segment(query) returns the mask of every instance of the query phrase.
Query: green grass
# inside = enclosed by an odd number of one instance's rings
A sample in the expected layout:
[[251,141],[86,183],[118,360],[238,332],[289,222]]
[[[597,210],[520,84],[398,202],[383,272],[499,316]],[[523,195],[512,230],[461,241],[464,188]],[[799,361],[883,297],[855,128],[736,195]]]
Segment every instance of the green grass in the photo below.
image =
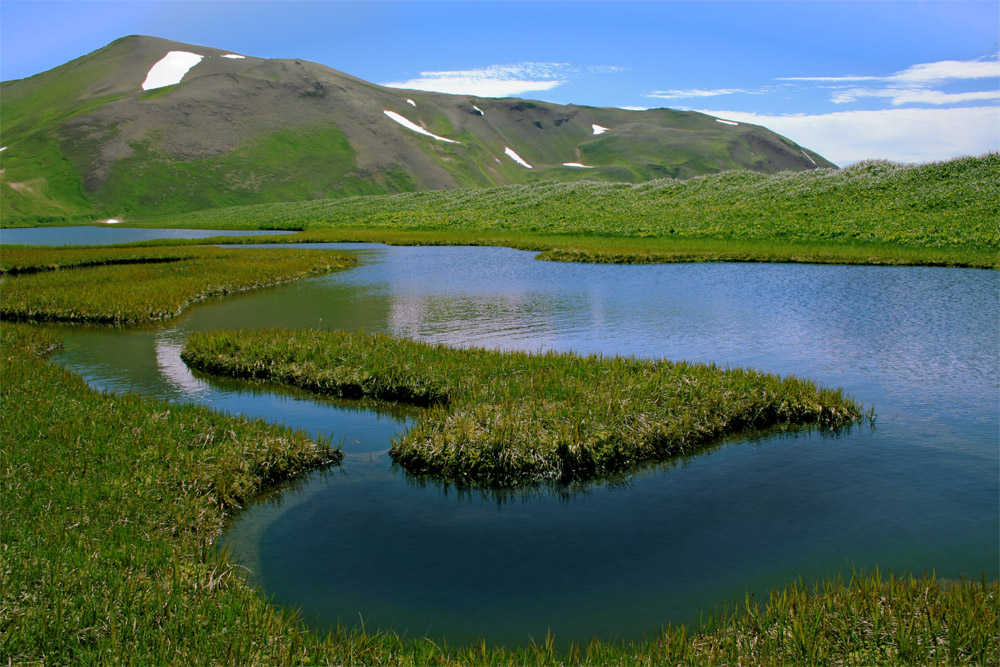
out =
[[267,250],[237,249],[192,246],[172,248],[129,249],[99,248],[81,249],[21,248],[3,251],[3,270],[26,273],[6,280],[0,294],[0,318],[8,320],[127,323],[145,322],[174,317],[187,305],[201,298],[294,280],[305,276],[345,268],[355,261],[351,258],[334,252],[290,249]]
[[35,357],[56,343],[38,329],[5,323],[2,327],[2,430],[0,452],[0,544],[0,656],[16,664],[81,664],[135,660],[145,664],[224,662],[235,649],[266,663],[271,656],[296,652],[294,640],[278,648],[244,633],[247,624],[289,626],[284,614],[264,606],[246,587],[233,584],[235,569],[217,556],[211,543],[222,527],[225,516],[269,484],[306,469],[340,459],[340,453],[303,435],[262,422],[223,416],[200,406],[159,403],[128,395],[107,395],[90,390],[81,378]]
[[852,263],[925,264],[997,268],[1000,249],[1000,153],[914,166],[869,161],[844,169],[766,175],[748,171],[732,171],[680,181],[665,179],[635,185],[582,182],[513,186],[476,190],[452,190],[235,207],[150,219],[150,226],[308,230],[310,240],[346,240],[357,238],[403,242],[474,242],[550,251],[549,259],[597,261],[794,261]]
[[[442,645],[420,638],[342,628],[326,637],[309,632],[291,611],[274,608],[247,586],[238,569],[221,558],[213,546],[226,516],[267,485],[339,457],[326,443],[314,444],[303,434],[263,423],[220,415],[205,408],[95,392],[77,376],[38,357],[59,344],[43,327],[3,322],[0,326],[0,631],[0,654],[10,665],[141,663],[145,664],[518,665],[995,664],[1000,662],[1000,585],[994,581],[938,581],[932,576],[859,575],[850,581],[828,580],[811,587],[796,583],[777,590],[760,605],[749,602],[711,612],[696,626],[669,626],[646,642],[595,641],[563,649],[550,637],[519,647],[496,646],[487,638],[461,646]],[[123,259],[116,249],[37,250],[4,266],[27,270]],[[72,268],[4,278],[1,299],[13,284],[41,275],[64,278],[93,268]],[[156,310],[170,310],[168,294],[150,296]],[[214,271],[200,271],[204,285],[216,284]],[[106,266],[112,276],[132,267]]]
[[357,178],[354,151],[344,134],[335,128],[323,126],[280,131],[253,139],[222,155],[186,161],[178,160],[165,153],[156,137],[132,144],[132,155],[113,164],[107,183],[91,195],[96,207],[115,217],[128,217],[268,201],[292,201],[351,195],[385,193],[384,188],[377,183]]
[[721,436],[755,429],[816,425],[830,429],[849,425],[863,417],[861,406],[837,390],[817,388],[813,382],[741,369],[721,369],[713,365],[554,353],[534,354],[451,348],[374,335],[339,332],[270,330],[266,331],[196,333],[189,338],[182,354],[184,361],[197,370],[235,377],[263,379],[342,397],[367,397],[430,406],[423,419],[394,442],[390,455],[411,473],[437,476],[464,485],[509,486],[546,480],[562,483],[612,475],[649,462],[698,451]]
[[1000,662],[1000,584],[862,573],[848,581],[828,580],[812,587],[797,582],[775,591],[760,606],[750,601],[709,613],[696,626],[669,626],[646,642],[595,641],[561,650],[552,636],[521,647],[496,646],[487,638],[461,646],[442,645],[419,638],[341,628],[327,637],[311,633],[290,612],[273,608],[248,587],[237,569],[220,558],[212,546],[226,516],[266,484],[332,459],[337,455],[301,434],[258,422],[222,416],[203,408],[95,392],[75,375],[37,357],[58,343],[38,327],[5,323],[0,328],[1,411],[4,427],[0,433],[0,610],[0,656],[17,665],[134,663],[138,664],[355,665],[745,665],[814,664],[848,665],[901,664],[980,665]]

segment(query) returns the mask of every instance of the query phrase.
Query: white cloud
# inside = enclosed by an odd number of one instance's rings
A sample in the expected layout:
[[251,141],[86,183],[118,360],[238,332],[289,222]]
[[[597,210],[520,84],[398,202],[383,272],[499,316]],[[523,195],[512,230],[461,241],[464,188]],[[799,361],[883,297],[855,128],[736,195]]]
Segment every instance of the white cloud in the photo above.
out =
[[697,89],[677,90],[673,89],[653,92],[646,95],[648,97],[667,99],[674,99],[693,98],[708,97],[740,93],[746,93],[751,92],[746,90],[732,88],[734,89]]
[[960,80],[969,80],[1000,77],[1000,56],[988,59],[984,58],[968,61],[943,61],[914,65],[904,70],[888,76],[857,76],[853,75],[824,77],[785,77],[777,79],[787,81],[840,82],[870,81],[901,82],[913,84],[922,83],[926,84]]
[[[893,105],[912,104],[928,104],[943,105],[1000,99],[1000,89],[996,88],[996,79],[1000,78],[1000,56],[966,61],[951,60],[919,64],[887,76],[786,77],[777,80],[811,83],[842,84],[864,82],[869,82],[874,85],[862,87],[849,87],[835,84],[831,101],[838,104],[855,102],[863,98],[889,98]],[[994,78],[994,86],[991,90],[948,92],[936,89],[953,82],[981,80]]]
[[421,72],[419,77],[407,80],[380,84],[388,87],[487,97],[500,97],[519,96],[528,92],[550,90],[582,76],[622,73],[628,68],[616,66],[575,66],[568,63],[550,63],[526,62],[517,64],[495,65],[476,69]]
[[979,155],[992,151],[1000,151],[1000,107],[967,107],[948,109],[919,108],[837,112],[824,114],[766,115],[735,111],[703,110],[704,113],[746,123],[762,125],[820,154],[841,166],[867,159],[879,158],[908,163],[920,163],[948,159],[965,155]]
[[501,97],[516,96],[527,92],[549,90],[564,83],[562,76],[571,68],[566,64],[558,63],[523,63],[512,65],[495,65],[480,69],[445,71],[422,71],[420,77],[400,82],[392,82],[381,84],[388,87],[456,94],[464,94],[485,97]]
[[958,93],[947,93],[936,90],[920,88],[892,88],[878,89],[852,88],[835,93],[831,99],[835,103],[850,103],[862,98],[890,98],[893,105],[898,105],[915,103],[943,105],[995,99],[1000,99],[1000,90]]

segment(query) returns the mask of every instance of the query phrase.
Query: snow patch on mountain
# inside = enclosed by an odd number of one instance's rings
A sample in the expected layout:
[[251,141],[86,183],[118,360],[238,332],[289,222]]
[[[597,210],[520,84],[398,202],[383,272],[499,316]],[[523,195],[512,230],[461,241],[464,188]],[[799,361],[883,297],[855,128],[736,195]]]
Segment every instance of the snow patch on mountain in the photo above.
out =
[[609,128],[604,127],[597,124],[592,124],[593,134],[595,135],[599,135],[609,130]]
[[220,57],[231,59],[245,59],[245,56],[236,54],[230,54],[225,54]]
[[818,166],[817,164],[805,151],[800,149],[800,151],[813,165],[817,165]]
[[568,162],[563,164],[562,162],[563,166],[579,168],[583,168],[590,169],[595,168],[592,166],[588,166],[581,163],[573,162]]
[[534,168],[529,164],[514,151],[509,147],[505,147],[505,154],[512,158],[516,162],[521,165],[529,169]]
[[474,110],[479,114],[477,115],[483,116],[485,115],[483,111],[477,106],[476,105],[472,105]]
[[200,62],[204,56],[189,52],[181,51],[170,51],[160,60],[151,67],[142,85],[142,90],[150,90],[180,83],[189,70]]
[[740,124],[737,122],[716,118],[715,120],[718,122],[729,125],[733,126],[737,126]]
[[407,97],[406,102],[412,106],[416,107],[417,106],[413,99],[408,98]]
[[431,133],[423,128],[413,123],[401,115],[397,113],[388,110],[384,110],[384,114],[396,122],[410,130],[430,137],[440,141],[459,144],[460,142],[442,137]]

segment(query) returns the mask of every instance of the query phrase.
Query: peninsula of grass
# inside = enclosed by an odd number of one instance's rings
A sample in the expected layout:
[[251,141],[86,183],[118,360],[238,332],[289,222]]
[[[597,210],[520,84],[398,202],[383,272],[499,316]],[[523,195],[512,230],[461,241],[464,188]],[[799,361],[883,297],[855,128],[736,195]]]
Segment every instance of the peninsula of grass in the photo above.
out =
[[219,415],[203,408],[95,392],[79,376],[37,357],[59,343],[37,326],[0,324],[0,495],[0,654],[6,663],[22,665],[119,663],[156,664],[483,666],[514,665],[900,665],[979,665],[1000,663],[1000,585],[995,582],[860,573],[848,581],[829,579],[814,586],[792,583],[758,603],[748,600],[707,614],[697,626],[669,625],[648,640],[631,642],[593,640],[585,645],[557,648],[556,638],[539,638],[520,647],[498,646],[487,638],[458,647],[420,638],[342,628],[327,636],[310,632],[291,612],[268,605],[212,547],[226,515],[269,483],[337,458],[337,452],[298,433],[262,423]]
[[828,428],[844,427],[862,418],[862,407],[838,390],[819,388],[808,380],[785,378],[746,369],[723,369],[710,365],[548,352],[541,354],[452,348],[367,333],[277,330],[197,333],[188,338],[181,358],[194,369],[232,377],[262,379],[341,397],[369,397],[430,406],[421,420],[393,443],[390,455],[411,473],[431,475],[461,484],[508,486],[541,481],[569,482],[616,474],[642,464],[696,451],[722,436],[756,429],[810,425]]
[[24,248],[4,249],[0,263],[4,272],[17,275],[5,279],[0,295],[0,319],[18,321],[102,322],[120,324],[154,321],[176,316],[187,305],[202,298],[290,281],[351,266],[355,260],[342,254],[326,251],[291,249],[241,249],[192,246],[163,248]]
[[639,184],[555,183],[264,204],[208,210],[138,222],[143,226],[306,231],[301,235],[254,240],[263,242],[368,240],[394,243],[475,244],[501,245],[548,252],[543,258],[567,261],[636,262],[705,261],[780,261],[860,264],[906,264],[997,268],[1000,264],[1000,154],[910,166],[879,161],[861,163],[839,170],[828,169],[767,175],[746,171],[727,172],[686,180],[662,179]]

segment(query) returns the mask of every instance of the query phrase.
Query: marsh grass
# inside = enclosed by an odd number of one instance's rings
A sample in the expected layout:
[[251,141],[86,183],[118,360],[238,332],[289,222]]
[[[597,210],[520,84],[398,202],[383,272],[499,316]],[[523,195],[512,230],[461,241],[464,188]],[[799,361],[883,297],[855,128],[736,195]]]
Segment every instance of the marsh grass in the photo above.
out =
[[377,335],[314,331],[270,330],[266,331],[197,333],[188,338],[181,358],[196,370],[237,377],[264,379],[341,397],[366,397],[429,406],[425,417],[392,444],[391,457],[411,473],[428,474],[459,483],[508,486],[543,480],[566,482],[608,476],[647,462],[695,452],[723,435],[756,429],[813,425],[831,429],[848,425],[863,417],[861,406],[838,390],[819,388],[808,380],[785,378],[746,369],[724,369],[711,365],[548,352],[540,354],[449,348]]
[[4,245],[0,251],[0,273],[13,275],[63,269],[124,264],[165,263],[175,261],[195,259],[200,251],[181,247],[87,247],[71,246],[57,247]]
[[1000,585],[995,582],[859,573],[849,581],[827,579],[814,586],[792,582],[758,603],[750,598],[706,614],[698,625],[668,625],[644,642],[593,641],[562,648],[555,637],[539,637],[520,646],[499,646],[485,638],[456,647],[417,637],[342,627],[325,636],[309,632],[292,611],[275,608],[248,587],[238,568],[226,562],[213,546],[225,516],[267,485],[336,457],[336,453],[296,432],[214,413],[204,408],[96,392],[75,375],[38,357],[59,343],[40,326],[4,323],[0,328],[0,567],[0,651],[4,663],[21,665],[130,663],[165,665],[212,664],[271,665],[746,665],[983,665],[1000,663]]
[[263,250],[193,246],[181,248],[117,249],[38,248],[3,252],[3,261],[9,272],[25,274],[6,278],[0,293],[0,319],[9,320],[126,323],[148,322],[176,316],[187,305],[199,299],[284,282],[348,267],[355,261],[344,255],[327,251],[287,249]]
[[135,660],[143,664],[226,662],[230,650],[258,656],[262,663],[296,649],[294,635],[281,648],[242,634],[247,625],[291,627],[284,614],[259,603],[250,590],[234,585],[235,568],[220,559],[211,545],[227,515],[270,483],[340,458],[340,453],[304,435],[262,422],[224,416],[199,406],[154,402],[130,395],[109,395],[90,390],[81,378],[36,357],[56,344],[52,337],[26,325],[2,325],[2,429],[0,453],[0,541],[3,545],[0,574],[0,656],[15,663],[78,664]]

